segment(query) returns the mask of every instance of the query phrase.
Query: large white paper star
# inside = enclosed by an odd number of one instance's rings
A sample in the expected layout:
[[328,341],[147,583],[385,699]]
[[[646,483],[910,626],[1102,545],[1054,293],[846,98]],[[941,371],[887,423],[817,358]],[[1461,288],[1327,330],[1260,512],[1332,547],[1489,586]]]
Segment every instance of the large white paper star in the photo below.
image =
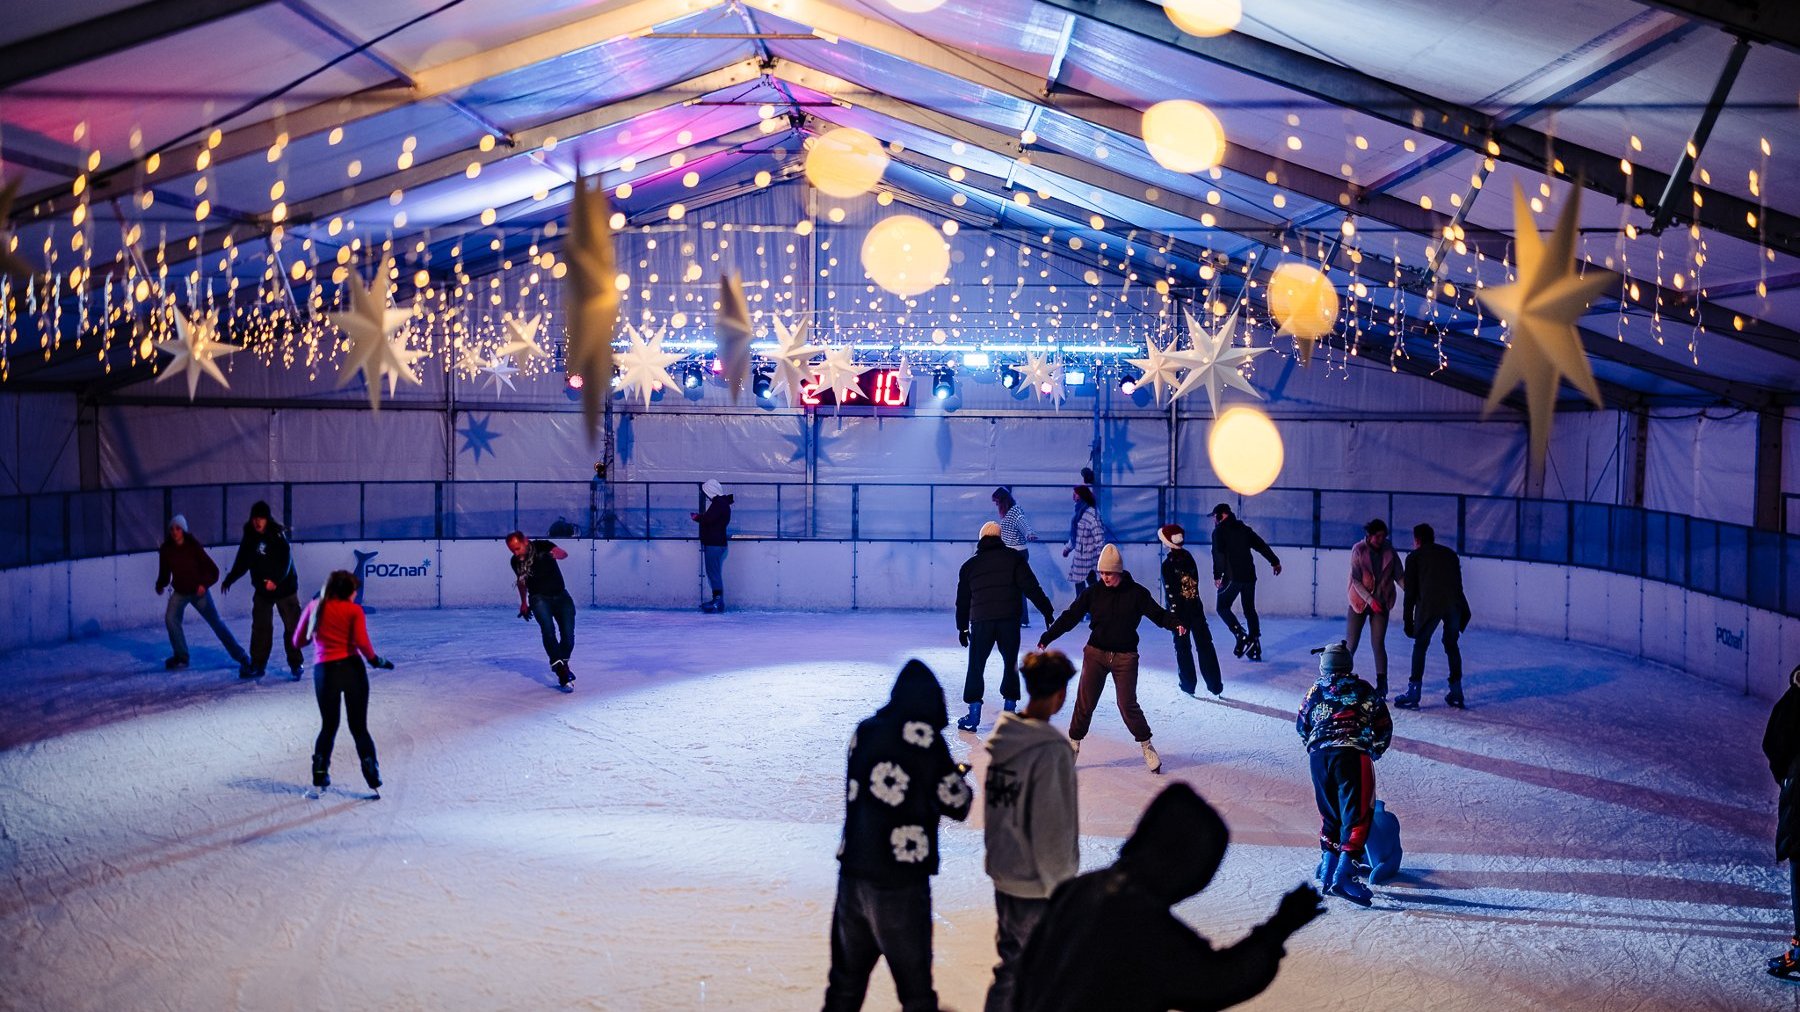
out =
[[192,322],[178,309],[173,315],[178,340],[158,342],[157,349],[173,356],[156,382],[163,382],[178,374],[185,374],[191,403],[195,398],[202,373],[210,376],[228,390],[230,384],[214,360],[242,350],[241,346],[222,343],[217,340],[216,315],[210,314]]
[[747,304],[740,279],[734,274],[727,274],[721,280],[720,307],[715,325],[717,360],[733,401],[737,400],[749,379],[751,359],[750,346],[754,334]]
[[1234,387],[1261,400],[1262,396],[1241,373],[1242,365],[1270,349],[1239,347],[1232,344],[1240,314],[1234,309],[1216,334],[1207,334],[1184,307],[1183,312],[1193,350],[1165,354],[1188,371],[1172,396],[1179,399],[1198,387],[1206,389],[1213,414],[1218,415],[1219,397],[1225,387]]
[[1580,190],[1572,188],[1548,243],[1537,229],[1522,189],[1514,183],[1515,238],[1517,249],[1517,282],[1476,292],[1483,303],[1506,323],[1511,342],[1500,361],[1485,406],[1489,412],[1521,383],[1525,385],[1530,429],[1530,469],[1539,474],[1546,458],[1559,384],[1565,378],[1597,407],[1603,402],[1576,325],[1595,296],[1618,283],[1618,276],[1598,269],[1578,275],[1574,255]]
[[400,379],[415,385],[422,383],[410,364],[423,354],[409,351],[391,337],[409,320],[410,312],[389,307],[392,261],[384,258],[378,266],[374,277],[366,288],[353,277],[346,286],[351,297],[348,311],[329,314],[329,320],[351,339],[352,345],[340,369],[337,385],[342,387],[356,371],[361,371],[368,389],[372,411],[379,411],[381,378],[389,377],[390,395]]
[[630,346],[614,357],[620,371],[620,391],[628,397],[636,390],[647,408],[656,390],[664,388],[673,389],[677,384],[667,367],[683,358],[681,354],[663,351],[662,344],[667,327],[661,327],[646,337],[638,327],[626,325]]
[[1037,400],[1053,390],[1052,375],[1054,370],[1044,355],[1028,354],[1025,365],[1016,369],[1022,380],[1029,388]]
[[497,396],[503,383],[508,390],[516,390],[513,378],[519,370],[503,357],[497,354],[493,360],[482,366],[480,371],[486,374],[491,385],[493,391]]
[[503,322],[511,339],[498,350],[497,357],[512,357],[516,372],[527,371],[535,361],[548,361],[552,356],[538,343],[537,334],[542,322],[542,315],[538,314],[525,321],[515,317],[507,317]]
[[1155,402],[1160,406],[1165,386],[1172,390],[1177,386],[1181,366],[1180,362],[1157,346],[1152,338],[1146,337],[1147,358],[1131,359],[1127,361],[1141,371],[1138,386],[1148,383],[1152,385]]
[[771,318],[778,337],[778,348],[773,355],[774,375],[770,390],[771,399],[779,391],[786,390],[790,405],[798,401],[802,386],[810,372],[812,359],[826,349],[822,346],[808,345],[805,341],[809,320],[802,318],[790,329],[778,315]]
[[613,367],[612,345],[617,327],[620,301],[609,203],[599,179],[584,177],[576,183],[570,214],[569,237],[566,253],[570,268],[564,297],[568,336],[565,370],[570,374],[582,376],[581,399],[590,442],[596,437],[604,398],[610,396]]
[[860,394],[858,379],[865,369],[857,367],[853,361],[853,350],[847,346],[828,350],[823,360],[815,367],[814,376],[818,389],[830,389],[837,404],[841,405]]

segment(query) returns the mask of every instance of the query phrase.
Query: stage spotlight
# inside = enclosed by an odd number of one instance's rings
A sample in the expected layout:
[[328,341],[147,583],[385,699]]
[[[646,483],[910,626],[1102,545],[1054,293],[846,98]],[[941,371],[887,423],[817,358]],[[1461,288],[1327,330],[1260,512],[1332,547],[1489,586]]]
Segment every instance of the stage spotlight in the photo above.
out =
[[702,385],[704,379],[703,366],[696,362],[683,367],[681,375],[681,382],[684,389],[688,391],[698,390]]
[[752,390],[755,397],[765,400],[769,398],[772,390],[772,374],[766,369],[760,369],[755,372],[752,382]]
[[933,394],[939,400],[947,400],[955,394],[955,385],[954,372],[949,369],[938,369],[933,372]]
[[1118,388],[1121,393],[1127,396],[1133,395],[1136,391],[1139,379],[1135,373],[1127,371],[1120,376]]
[[1020,375],[1016,369],[1008,367],[1002,369],[1001,374],[1001,382],[1004,388],[1008,390],[1016,389],[1019,385],[1021,381]]
[[568,374],[566,381],[568,388],[572,390],[580,390],[584,383],[583,377],[579,374]]

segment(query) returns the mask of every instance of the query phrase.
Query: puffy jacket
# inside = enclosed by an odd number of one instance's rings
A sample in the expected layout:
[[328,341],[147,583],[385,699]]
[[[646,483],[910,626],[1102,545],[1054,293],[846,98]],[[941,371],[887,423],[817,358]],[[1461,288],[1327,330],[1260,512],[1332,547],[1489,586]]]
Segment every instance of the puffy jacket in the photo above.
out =
[[165,587],[172,587],[175,592],[184,595],[194,595],[200,587],[211,587],[219,581],[219,569],[201,544],[191,532],[186,532],[183,543],[178,544],[167,538],[159,548],[159,572],[155,590],[160,594]]
[[697,515],[699,543],[704,546],[726,546],[729,540],[728,529],[734,497],[728,494],[712,498],[704,511]]
[[979,540],[976,554],[963,563],[959,571],[956,602],[956,621],[959,632],[968,630],[971,621],[1018,620],[1021,616],[1021,597],[1027,598],[1046,616],[1053,615],[1053,603],[1043,591],[1025,556],[1016,550],[1004,546],[1001,537],[990,535]]
[[1348,602],[1352,612],[1361,613],[1367,610],[1371,602],[1378,604],[1382,612],[1391,613],[1396,597],[1396,586],[1402,574],[1398,556],[1391,544],[1385,543],[1378,552],[1364,539],[1351,548],[1351,567],[1348,588]]
[[1213,578],[1230,582],[1253,582],[1257,578],[1252,552],[1262,555],[1271,566],[1278,566],[1280,561],[1261,536],[1235,516],[1215,525],[1212,536]]
[[[271,519],[266,521],[264,531],[257,534],[252,523],[247,522],[230,571],[224,577],[222,589],[226,589],[247,573],[251,579],[256,597],[261,600],[276,600],[298,594],[298,578],[292,559],[291,546],[285,534],[285,528]],[[265,590],[264,581],[275,581],[274,591]]]
[[1023,953],[1015,1008],[1024,1012],[1154,1012],[1225,1009],[1259,994],[1274,980],[1284,951],[1282,935],[1265,923],[1234,946],[1217,950],[1172,912],[1171,907],[1202,890],[1218,869],[1228,845],[1228,832],[1220,816],[1186,784],[1174,784],[1153,800],[1113,866],[1077,877],[1057,890],[1043,919],[1033,931]]
[[1088,645],[1100,650],[1114,652],[1136,652],[1139,644],[1138,627],[1143,617],[1166,629],[1173,630],[1179,623],[1170,612],[1157,605],[1149,591],[1133,581],[1129,573],[1124,573],[1118,586],[1111,588],[1100,582],[1082,591],[1071,605],[1045,632],[1041,640],[1046,645],[1073,629],[1085,616],[1091,618]]
[[1370,684],[1352,673],[1345,672],[1320,676],[1304,697],[1296,717],[1296,729],[1310,752],[1328,748],[1352,748],[1370,753],[1373,758],[1380,758],[1391,744],[1392,720],[1385,701]]
[[890,885],[921,881],[938,870],[938,826],[942,815],[962,822],[969,815],[973,793],[952,758],[940,731],[949,723],[943,692],[934,674],[923,663],[911,659],[897,677],[888,703],[858,726],[851,739],[845,784],[846,814],[838,856],[844,875]]
[[984,824],[986,869],[998,892],[1021,898],[1048,898],[1059,885],[1073,877],[1079,869],[1077,802],[1074,756],[1068,740],[1053,724],[1014,713],[1002,713],[985,745],[989,756],[984,793]]

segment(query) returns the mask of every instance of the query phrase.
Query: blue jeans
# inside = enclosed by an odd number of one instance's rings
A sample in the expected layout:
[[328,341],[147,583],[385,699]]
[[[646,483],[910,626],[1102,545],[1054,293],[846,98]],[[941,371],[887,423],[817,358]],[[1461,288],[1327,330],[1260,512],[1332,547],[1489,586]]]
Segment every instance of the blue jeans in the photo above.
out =
[[190,604],[214,632],[232,659],[240,665],[249,665],[250,659],[218,614],[210,591],[200,595],[187,595],[171,591],[165,614],[165,623],[174,656],[185,659],[190,656],[183,628],[183,614]]
[[722,569],[728,550],[728,546],[710,546],[703,546],[705,573],[714,596],[723,595]]
[[544,648],[550,662],[567,661],[573,653],[575,606],[572,597],[565,591],[547,595],[532,595],[529,599],[529,608],[539,627]]
[[939,1007],[932,983],[932,925],[929,880],[890,887],[840,873],[831,926],[831,960],[823,1007],[826,1012],[861,1009],[869,979],[878,959],[885,956],[903,1012],[934,1012]]

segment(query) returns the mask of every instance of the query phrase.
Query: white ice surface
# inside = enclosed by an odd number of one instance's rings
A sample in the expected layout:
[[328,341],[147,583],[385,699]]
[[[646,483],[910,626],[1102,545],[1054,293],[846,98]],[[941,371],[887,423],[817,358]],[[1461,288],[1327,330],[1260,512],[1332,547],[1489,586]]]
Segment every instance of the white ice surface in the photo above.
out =
[[[241,684],[202,625],[188,623],[196,668],[168,675],[160,629],[121,634],[0,657],[0,1007],[26,1009],[816,1009],[826,975],[844,744],[851,726],[882,703],[900,662],[916,654],[939,670],[954,709],[963,667],[949,615],[581,612],[571,696],[553,690],[533,626],[496,611],[372,612],[373,640],[400,668],[374,674],[371,725],[388,783],[379,802],[365,802],[348,731],[338,734],[333,791],[317,802],[302,797],[316,716],[309,682]],[[1680,673],[1574,644],[1474,630],[1467,638],[1469,711],[1442,706],[1442,655],[1433,656],[1424,711],[1398,714],[1395,747],[1377,767],[1380,792],[1402,820],[1408,871],[1365,912],[1341,902],[1294,939],[1276,984],[1246,1009],[1748,1009],[1800,1007],[1800,993],[1760,970],[1788,936],[1785,870],[1773,864],[1774,789],[1757,748],[1768,707]],[[1215,882],[1180,912],[1219,945],[1237,940],[1316,864],[1317,812],[1290,716],[1314,669],[1305,648],[1340,634],[1335,621],[1270,620],[1262,665],[1225,658],[1224,702],[1179,695],[1166,638],[1147,637],[1141,696],[1166,768],[1148,775],[1107,694],[1079,762],[1083,868],[1106,864],[1154,792],[1174,778],[1189,781],[1226,814],[1235,841]],[[979,1009],[992,960],[993,915],[977,816],[943,831],[943,871],[935,881],[937,985],[946,1008]],[[871,985],[869,1008],[895,1007],[883,966]],[[954,752],[984,766],[975,737],[953,733]],[[992,666],[986,732],[999,693]]]

